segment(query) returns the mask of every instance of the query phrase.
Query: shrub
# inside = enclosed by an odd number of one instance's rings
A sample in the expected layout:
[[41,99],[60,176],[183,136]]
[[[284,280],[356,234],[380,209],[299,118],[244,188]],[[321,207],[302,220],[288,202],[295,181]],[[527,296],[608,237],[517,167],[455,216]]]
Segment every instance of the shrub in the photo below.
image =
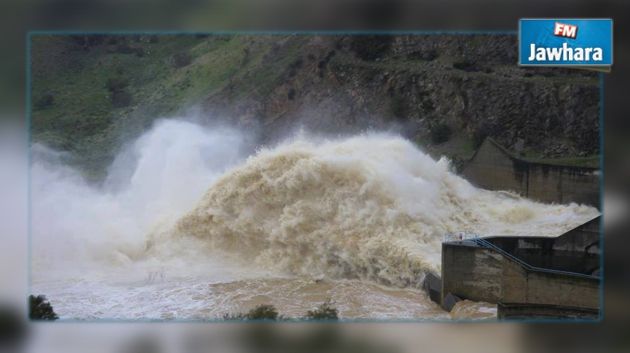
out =
[[437,125],[431,129],[430,133],[431,137],[431,141],[435,144],[439,144],[447,141],[450,139],[452,132],[451,128],[448,125],[444,124],[439,124]]
[[126,43],[120,43],[116,45],[115,51],[116,53],[123,54],[133,54],[135,51],[133,47]]
[[278,313],[276,309],[273,305],[267,305],[263,304],[255,307],[248,312],[246,316],[247,320],[276,320],[278,317]]
[[[266,320],[270,321],[283,320],[287,319],[281,316],[273,305],[263,304],[257,306],[246,313],[228,314],[223,315],[223,320]],[[313,310],[309,310],[303,318],[307,320],[338,320],[338,312],[330,300],[326,300],[326,301]]]
[[35,103],[35,107],[38,109],[42,109],[53,105],[54,101],[54,96],[50,93],[46,93],[36,99]]
[[130,105],[131,105],[132,99],[132,97],[130,93],[124,90],[117,90],[113,92],[112,93],[111,99],[113,107],[118,108],[126,107]]
[[303,66],[303,59],[301,56],[295,60],[289,65],[288,70],[289,70],[288,73],[289,77],[294,77],[297,73],[299,69]]
[[114,53],[125,54],[134,54],[139,57],[143,57],[145,53],[144,49],[140,46],[133,46],[124,42],[122,43],[118,43],[113,51]]
[[438,55],[437,51],[433,50],[428,50],[426,51],[416,51],[412,52],[407,55],[407,58],[413,60],[418,60],[431,61],[435,60],[438,56]]
[[390,101],[390,107],[392,112],[395,117],[401,119],[405,118],[408,114],[408,106],[404,98],[400,96],[396,95],[397,96],[392,97]]
[[132,102],[132,95],[126,89],[129,85],[129,81],[123,77],[113,77],[108,79],[106,85],[107,89],[111,92],[111,100],[113,107],[118,108],[125,107],[129,106]]
[[35,320],[44,320],[53,321],[58,319],[58,317],[54,311],[52,305],[47,301],[45,296],[41,295],[36,296],[30,295],[29,298],[29,315],[30,319]]
[[93,35],[73,35],[69,36],[70,40],[81,47],[85,50],[89,50],[91,47],[99,45],[103,43],[108,37],[104,35],[97,34]]
[[134,50],[136,56],[139,57],[144,57],[145,53],[145,51],[143,47],[135,47]]
[[238,314],[233,314],[227,313],[222,316],[222,319],[227,321],[240,320],[244,320],[246,319],[245,314],[240,313]]
[[246,314],[238,313],[240,314],[227,314],[223,316],[223,320],[271,320],[273,321],[278,319],[279,317],[278,313],[276,309],[273,305],[261,304],[252,309]]
[[362,35],[360,36],[353,37],[350,47],[351,49],[360,59],[368,61],[373,61],[379,58],[389,50],[394,36],[386,35]]
[[473,136],[473,148],[475,149],[479,148],[485,139],[489,136],[491,131],[490,127],[486,124],[482,124],[474,131]]
[[192,58],[190,54],[185,52],[179,52],[181,53],[174,54],[172,57],[172,63],[173,67],[178,68],[184,67],[188,65],[192,62]]
[[338,312],[336,308],[332,306],[331,300],[327,300],[315,309],[313,310],[309,310],[306,315],[304,319],[311,320],[338,320]]
[[456,69],[461,70],[468,72],[472,72],[479,71],[479,69],[475,64],[475,63],[467,61],[461,61],[457,62],[454,62],[452,66]]
[[129,85],[129,81],[126,78],[122,77],[112,77],[107,80],[106,85],[107,89],[111,92],[120,91],[127,87]]

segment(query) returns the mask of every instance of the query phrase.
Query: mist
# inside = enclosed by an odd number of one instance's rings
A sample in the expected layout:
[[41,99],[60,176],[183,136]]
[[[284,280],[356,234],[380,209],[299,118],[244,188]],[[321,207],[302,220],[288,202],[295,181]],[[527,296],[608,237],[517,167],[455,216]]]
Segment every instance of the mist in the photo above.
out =
[[104,266],[118,267],[130,264],[141,255],[146,245],[146,236],[153,228],[168,226],[193,206],[217,176],[243,159],[247,148],[244,133],[228,127],[207,127],[182,119],[157,120],[152,128],[124,148],[109,168],[101,186],[88,183],[78,171],[61,163],[66,152],[53,151],[40,144],[32,145],[31,186],[32,262],[34,276],[82,275],[100,273]]
[[443,318],[447,315],[419,287],[426,272],[439,273],[441,241],[444,234],[460,231],[509,235],[557,235],[598,215],[596,208],[580,205],[545,205],[513,194],[479,189],[453,172],[449,159],[434,160],[413,143],[394,133],[373,132],[331,137],[298,129],[269,145],[257,147],[255,132],[244,132],[234,127],[202,124],[197,116],[157,120],[145,133],[122,147],[99,185],[88,181],[79,171],[65,163],[69,152],[53,150],[38,143],[31,145],[30,192],[30,292],[46,294],[63,319],[208,319],[260,304],[272,303],[284,314],[298,317],[318,303],[333,298],[342,316],[387,318],[420,317]]

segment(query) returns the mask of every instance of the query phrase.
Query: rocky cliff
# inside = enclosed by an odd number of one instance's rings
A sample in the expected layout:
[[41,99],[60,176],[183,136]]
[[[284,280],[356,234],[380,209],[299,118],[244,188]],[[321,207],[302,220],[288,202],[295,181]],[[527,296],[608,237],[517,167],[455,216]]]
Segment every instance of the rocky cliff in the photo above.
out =
[[588,71],[544,68],[521,68],[516,65],[517,39],[515,35],[424,34],[420,35],[302,35],[91,36],[35,36],[33,43],[33,127],[34,139],[74,153],[77,163],[89,171],[100,170],[110,162],[120,142],[138,134],[155,119],[198,104],[207,120],[223,119],[248,129],[259,129],[262,143],[272,141],[299,127],[327,133],[347,133],[371,129],[384,129],[398,132],[417,142],[434,154],[445,154],[458,161],[468,158],[484,137],[490,136],[514,152],[530,158],[571,158],[597,155],[599,151],[599,82],[597,74]]
[[[245,98],[235,92],[243,80],[250,80],[248,74],[235,80],[229,88],[212,95],[206,100],[207,110],[225,109],[244,124],[261,124],[268,135],[277,135],[297,124],[328,132],[381,128],[394,129],[426,145],[439,145],[456,136],[460,145],[477,144],[486,136],[490,136],[514,151],[537,157],[555,157],[584,156],[598,153],[599,143],[598,109],[599,89],[596,74],[578,70],[520,68],[515,65],[517,53],[516,38],[511,35],[423,35],[419,36],[298,37],[272,38],[274,47],[262,61],[275,62],[289,55],[295,56],[283,69],[281,78],[264,91]],[[299,42],[297,51],[291,46]]]

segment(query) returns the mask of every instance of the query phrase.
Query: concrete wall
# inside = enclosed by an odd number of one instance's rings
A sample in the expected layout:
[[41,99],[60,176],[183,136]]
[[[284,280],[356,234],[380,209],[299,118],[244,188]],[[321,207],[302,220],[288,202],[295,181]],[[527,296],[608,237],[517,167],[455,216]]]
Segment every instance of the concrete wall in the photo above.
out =
[[527,172],[527,164],[514,159],[499,146],[490,139],[486,139],[469,162],[465,165],[462,174],[468,180],[481,188],[493,190],[511,190],[526,196],[528,187]]
[[500,302],[566,306],[595,309],[599,308],[599,279],[586,276],[577,276],[544,271],[533,271],[525,268],[519,263],[506,257],[492,249],[478,247],[469,241],[444,243],[442,249],[442,299],[449,293],[465,299],[495,303]]
[[591,319],[597,319],[600,311],[593,309],[564,306],[532,304],[510,303],[499,303],[497,306],[497,315],[499,319],[524,319],[539,318],[543,319],[558,318]]
[[588,274],[593,274],[600,266],[600,251],[599,247],[600,217],[598,217],[558,237],[553,238],[545,237],[489,237],[485,239],[512,255],[522,260],[532,266]]
[[455,243],[443,243],[442,248],[442,300],[449,292],[462,298],[477,301],[485,301],[494,303],[498,302],[502,298],[503,256],[495,252],[490,249],[480,248],[474,245],[469,245],[465,242],[459,242]]
[[586,277],[580,277],[563,274],[545,272],[529,271],[519,267],[516,263],[506,260],[506,265],[504,268],[502,297],[499,302],[514,303],[522,303],[567,306],[582,308],[591,308],[595,309],[599,307],[599,279],[595,279]]
[[602,252],[599,245],[601,225],[601,215],[592,220],[565,233],[561,237],[555,238],[554,245],[554,249],[558,250],[578,252],[586,252],[599,255]]
[[595,206],[599,208],[599,171],[592,168],[585,168],[547,165],[543,164],[530,163],[528,170],[528,187],[526,196],[538,200],[545,202],[570,203],[571,202],[587,204]]
[[530,198],[545,202],[568,203],[572,202],[588,204],[600,208],[600,194],[599,171],[595,168],[564,166],[530,162],[516,157],[493,140],[488,137],[480,147],[472,158],[463,168],[462,175],[474,184],[486,189],[495,190],[510,190]]

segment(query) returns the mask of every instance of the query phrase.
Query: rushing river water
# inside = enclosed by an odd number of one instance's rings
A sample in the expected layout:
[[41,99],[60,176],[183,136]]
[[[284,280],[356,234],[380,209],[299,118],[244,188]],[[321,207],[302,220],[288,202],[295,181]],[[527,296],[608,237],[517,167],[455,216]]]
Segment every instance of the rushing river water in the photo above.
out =
[[479,318],[493,316],[492,306],[464,301],[449,315],[431,301],[419,287],[426,272],[440,272],[441,239],[447,233],[462,231],[493,235],[517,235],[556,236],[594,217],[598,210],[588,206],[540,204],[509,193],[480,190],[450,171],[447,159],[436,161],[403,138],[384,134],[369,134],[333,139],[297,136],[275,146],[255,151],[248,144],[249,138],[230,128],[210,129],[185,121],[163,120],[122,151],[110,169],[106,183],[100,187],[91,186],[62,162],[64,155],[37,145],[33,147],[31,197],[32,217],[32,294],[46,294],[62,319],[214,319],[229,313],[244,312],[258,304],[273,304],[285,317],[298,317],[327,300],[331,300],[342,318],[419,319]]

